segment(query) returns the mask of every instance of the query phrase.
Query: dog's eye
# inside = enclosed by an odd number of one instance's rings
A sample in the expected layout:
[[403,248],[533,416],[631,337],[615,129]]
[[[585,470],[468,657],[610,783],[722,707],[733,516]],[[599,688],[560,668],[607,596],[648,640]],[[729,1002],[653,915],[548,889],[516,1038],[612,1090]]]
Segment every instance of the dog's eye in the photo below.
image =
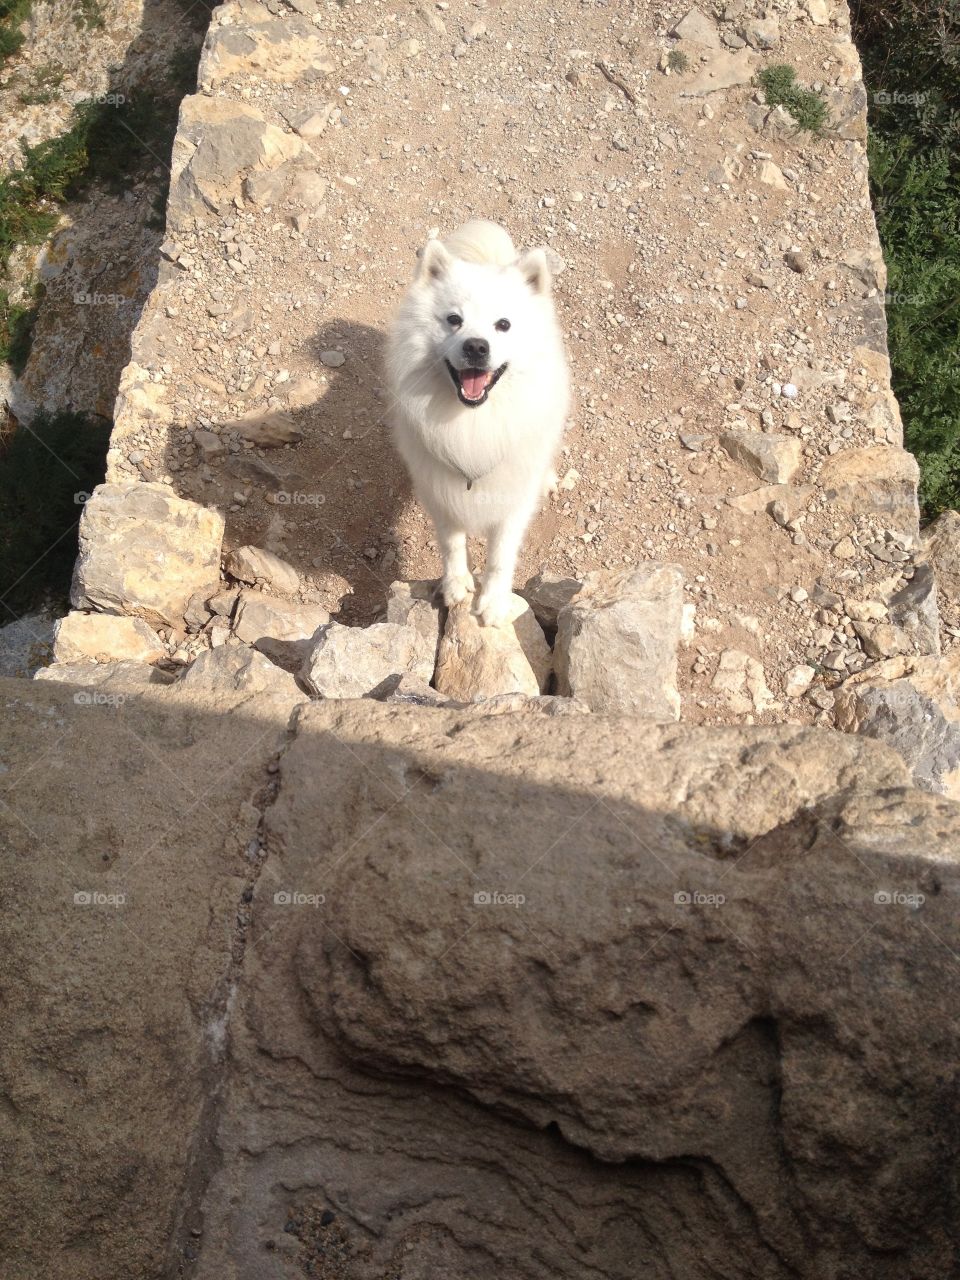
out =
[[448,325],[452,328],[457,329],[461,327],[463,323],[463,319],[458,313],[451,313],[446,318]]
[[502,318],[495,323],[495,330],[502,332],[507,332],[511,327],[511,323],[507,318]]

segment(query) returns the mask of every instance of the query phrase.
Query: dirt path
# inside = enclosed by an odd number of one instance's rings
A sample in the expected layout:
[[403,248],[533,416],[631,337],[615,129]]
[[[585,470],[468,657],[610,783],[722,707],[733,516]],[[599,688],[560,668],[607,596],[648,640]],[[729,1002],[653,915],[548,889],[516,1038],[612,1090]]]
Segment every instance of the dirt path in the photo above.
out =
[[[185,103],[177,149],[165,264],[134,341],[134,361],[123,380],[109,478],[170,478],[180,492],[226,512],[228,546],[256,542],[290,559],[308,583],[304,593],[357,622],[374,617],[392,579],[435,576],[439,568],[430,525],[413,502],[387,436],[380,364],[383,328],[426,237],[476,215],[503,222],[519,246],[546,243],[565,264],[555,289],[574,372],[575,406],[559,469],[564,485],[530,529],[519,580],[540,569],[573,574],[655,558],[683,566],[697,629],[681,663],[685,720],[810,720],[818,709],[783,683],[790,669],[809,662],[826,682],[870,662],[845,602],[874,601],[883,612],[910,575],[918,531],[912,460],[904,454],[884,350],[883,277],[866,184],[864,100],[845,5],[768,6],[762,22],[743,4],[726,5],[727,21],[692,20],[696,40],[669,35],[683,11],[560,0],[549,7],[511,2],[428,6],[243,4],[217,10],[201,69],[202,95]],[[787,128],[749,81],[758,68],[785,61],[828,96],[835,124],[820,138]],[[241,438],[236,425],[259,416],[298,442],[262,450]],[[260,160],[251,166],[246,128],[261,129]],[[682,73],[663,71],[670,49],[687,57]]]

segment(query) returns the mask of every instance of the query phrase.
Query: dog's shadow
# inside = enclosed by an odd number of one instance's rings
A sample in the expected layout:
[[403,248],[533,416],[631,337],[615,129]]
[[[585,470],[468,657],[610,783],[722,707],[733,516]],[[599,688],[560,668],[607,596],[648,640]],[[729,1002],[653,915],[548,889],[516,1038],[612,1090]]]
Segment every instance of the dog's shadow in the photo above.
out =
[[[241,418],[217,424],[221,440],[233,441],[227,454],[211,463],[205,474],[183,475],[178,487],[192,490],[184,495],[218,506],[226,517],[225,548],[249,543],[270,548],[294,565],[303,577],[320,581],[328,593],[324,601],[341,621],[370,622],[383,606],[391,580],[407,575],[397,521],[411,494],[407,473],[389,438],[389,397],[383,374],[384,334],[371,326],[335,319],[308,338],[302,350],[309,355],[309,368],[294,375],[294,384],[308,377],[318,385],[303,404],[295,401],[275,412],[252,403],[250,414],[280,420],[280,428],[301,438],[271,447],[236,445],[236,433],[244,431]],[[235,500],[238,491],[247,496],[241,505]]]

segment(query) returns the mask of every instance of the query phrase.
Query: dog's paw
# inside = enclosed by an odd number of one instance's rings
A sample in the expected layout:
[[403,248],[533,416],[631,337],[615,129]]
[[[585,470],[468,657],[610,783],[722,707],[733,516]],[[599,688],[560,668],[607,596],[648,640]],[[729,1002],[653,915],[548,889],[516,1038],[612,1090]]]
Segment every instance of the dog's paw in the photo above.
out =
[[467,572],[462,574],[453,574],[444,576],[441,582],[441,593],[445,606],[450,607],[460,603],[475,591],[475,582],[472,574]]
[[474,607],[474,611],[481,625],[493,627],[503,626],[511,624],[516,612],[515,603],[510,591],[494,590],[489,591],[484,589],[477,598]]
[[559,478],[557,472],[551,467],[544,477],[543,484],[543,498],[555,498],[559,492]]

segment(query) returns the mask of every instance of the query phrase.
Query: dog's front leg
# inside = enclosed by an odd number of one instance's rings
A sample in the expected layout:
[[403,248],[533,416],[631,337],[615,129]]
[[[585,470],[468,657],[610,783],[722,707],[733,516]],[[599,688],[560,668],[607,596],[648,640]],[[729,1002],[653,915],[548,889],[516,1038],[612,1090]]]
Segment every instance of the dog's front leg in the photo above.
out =
[[487,547],[487,560],[481,590],[475,602],[475,611],[482,625],[497,626],[512,621],[514,610],[512,599],[512,588],[515,565],[527,523],[527,515],[525,511],[521,517],[514,515],[493,529],[489,537]]
[[475,591],[475,581],[469,568],[465,531],[445,522],[435,521],[442,564],[441,594],[445,605],[449,607],[459,603]]

